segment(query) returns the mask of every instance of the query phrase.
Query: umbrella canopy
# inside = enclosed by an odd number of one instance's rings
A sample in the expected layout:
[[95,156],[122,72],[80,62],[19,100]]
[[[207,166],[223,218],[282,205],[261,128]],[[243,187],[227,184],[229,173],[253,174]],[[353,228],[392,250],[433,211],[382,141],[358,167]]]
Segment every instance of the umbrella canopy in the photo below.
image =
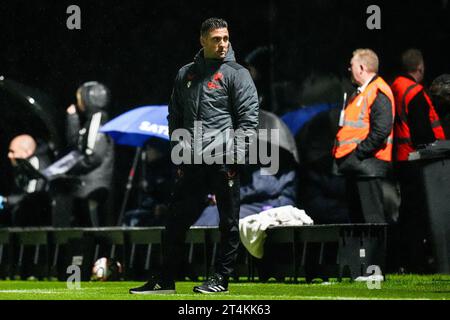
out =
[[111,120],[101,127],[100,132],[106,133],[112,137],[116,144],[138,147],[142,147],[149,139],[154,137],[169,141],[169,133],[167,116],[168,116],[168,105],[158,105],[156,106],[142,106],[129,111]]
[[[56,118],[57,111],[50,98],[40,91],[17,82],[0,74],[0,103],[6,111],[2,115],[1,125],[5,127],[8,134],[15,130],[19,133],[26,131],[31,134],[36,138],[42,138],[48,142],[51,149],[56,149],[60,143],[59,135],[59,131],[57,127],[58,122]],[[13,135],[17,134],[14,131]]]
[[322,103],[324,104],[317,104],[303,107],[293,111],[284,114],[281,118],[286,124],[294,135],[297,135],[305,124],[306,123],[319,113],[338,107],[338,104]]
[[338,130],[338,125],[340,112],[340,108],[334,108],[321,112],[305,123],[305,124],[299,132],[294,136],[297,144],[298,150],[300,150],[300,163],[310,165],[314,163],[322,162],[331,163],[332,159],[332,150],[334,145],[336,134]]
[[[259,115],[259,129],[279,129],[279,147],[284,149],[288,151],[292,155],[296,162],[299,162],[299,158],[296,145],[295,140],[292,134],[287,126],[279,117],[272,113],[264,110],[260,110]],[[261,135],[257,138],[261,139]]]

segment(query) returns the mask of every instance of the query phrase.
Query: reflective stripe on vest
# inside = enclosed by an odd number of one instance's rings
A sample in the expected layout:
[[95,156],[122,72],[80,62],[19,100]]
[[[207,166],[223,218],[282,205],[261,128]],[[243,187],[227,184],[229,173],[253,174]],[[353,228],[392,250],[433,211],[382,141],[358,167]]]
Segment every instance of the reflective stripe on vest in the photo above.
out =
[[395,143],[398,144],[408,144],[412,142],[410,138],[395,138]]
[[431,126],[434,130],[434,128],[438,128],[441,127],[441,123],[440,120],[436,120],[431,123]]
[[397,161],[404,161],[408,160],[409,153],[416,150],[413,146],[410,134],[410,130],[408,122],[409,103],[416,95],[423,91],[424,97],[429,106],[429,116],[430,124],[436,139],[445,139],[445,135],[440,123],[439,118],[429,97],[423,90],[423,87],[419,84],[410,79],[401,76],[396,79],[392,85],[392,89],[394,94],[396,106],[396,117],[394,126],[395,140],[395,157]]
[[[361,103],[363,103],[363,106],[359,115],[358,120],[354,121],[349,120],[344,118],[344,126],[346,126],[354,128],[367,128],[369,127],[369,123],[364,121],[364,118],[367,113],[368,106],[367,105],[367,101],[368,100],[363,97],[357,98],[360,100],[362,99]],[[358,105],[358,100],[357,103]]]
[[415,88],[419,85],[418,84],[414,84],[412,85],[406,89],[402,97],[401,104],[400,113],[399,111],[399,116],[401,120],[407,123],[406,104],[406,98],[409,93]]
[[[355,143],[358,144],[362,142],[364,140],[362,139],[349,139],[351,140],[336,141],[336,146],[342,146],[351,144]],[[393,138],[391,137],[389,137],[385,140],[384,144],[393,144]]]
[[[398,138],[397,136],[394,140],[396,145],[397,143],[398,145],[402,144],[412,144],[412,142],[411,138]],[[436,121],[431,124],[432,129],[433,128],[437,128],[441,127],[440,121]]]
[[[336,136],[335,145],[333,149],[333,154],[335,158],[341,158],[353,152],[360,143],[366,139],[370,131],[370,111],[379,91],[385,94],[391,102],[392,110],[392,117],[394,117],[394,99],[390,88],[381,77],[378,77],[368,85],[365,90],[349,102],[345,109],[343,126],[339,130]],[[393,131],[391,131],[382,147],[375,153],[375,157],[381,160],[387,161],[391,161],[392,157]]]

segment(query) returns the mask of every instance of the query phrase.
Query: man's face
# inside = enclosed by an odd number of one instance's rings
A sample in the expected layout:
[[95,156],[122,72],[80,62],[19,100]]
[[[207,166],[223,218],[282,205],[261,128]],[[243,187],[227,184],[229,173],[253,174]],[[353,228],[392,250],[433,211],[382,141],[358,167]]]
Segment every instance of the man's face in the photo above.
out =
[[349,70],[351,73],[352,82],[358,85],[360,85],[364,84],[363,77],[364,66],[362,64],[358,58],[359,57],[354,56],[351,60]]
[[30,155],[28,151],[19,143],[15,141],[14,141],[10,144],[8,152],[8,158],[9,158],[12,165],[15,166],[17,165],[16,159],[27,159]]
[[224,59],[227,53],[229,46],[229,34],[227,28],[220,28],[218,29],[214,29],[209,32],[206,36],[201,36],[200,41],[202,46],[204,50],[204,57],[208,59]]
[[420,83],[421,82],[423,81],[424,77],[425,70],[425,66],[424,63],[423,63],[419,64],[419,65],[417,69],[417,77],[416,81]]

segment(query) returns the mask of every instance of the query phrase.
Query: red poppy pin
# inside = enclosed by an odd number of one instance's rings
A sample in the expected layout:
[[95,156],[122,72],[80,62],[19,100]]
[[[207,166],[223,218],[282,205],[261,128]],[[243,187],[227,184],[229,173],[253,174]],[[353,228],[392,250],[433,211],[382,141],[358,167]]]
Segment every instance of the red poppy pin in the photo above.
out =
[[221,72],[217,72],[213,77],[213,81],[218,81],[223,79],[223,74]]
[[219,84],[218,85],[219,80],[222,80],[223,78],[223,74],[221,72],[217,72],[217,73],[213,75],[212,81],[209,81],[208,84],[208,88],[211,89],[219,89],[221,88]]
[[219,89],[220,87],[219,85],[215,83],[210,81],[207,85],[208,85],[208,89]]

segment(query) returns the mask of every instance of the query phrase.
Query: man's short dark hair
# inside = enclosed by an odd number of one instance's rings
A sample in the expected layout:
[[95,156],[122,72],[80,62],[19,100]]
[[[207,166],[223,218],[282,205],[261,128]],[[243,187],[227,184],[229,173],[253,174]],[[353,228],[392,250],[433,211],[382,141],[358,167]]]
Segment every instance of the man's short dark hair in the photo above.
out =
[[402,55],[401,62],[402,60],[402,67],[404,72],[412,72],[416,71],[421,63],[423,63],[423,56],[420,50],[416,49],[407,49]]
[[222,19],[218,18],[209,18],[202,23],[201,28],[201,36],[205,36],[212,30],[223,28],[228,28],[228,25],[226,21]]

